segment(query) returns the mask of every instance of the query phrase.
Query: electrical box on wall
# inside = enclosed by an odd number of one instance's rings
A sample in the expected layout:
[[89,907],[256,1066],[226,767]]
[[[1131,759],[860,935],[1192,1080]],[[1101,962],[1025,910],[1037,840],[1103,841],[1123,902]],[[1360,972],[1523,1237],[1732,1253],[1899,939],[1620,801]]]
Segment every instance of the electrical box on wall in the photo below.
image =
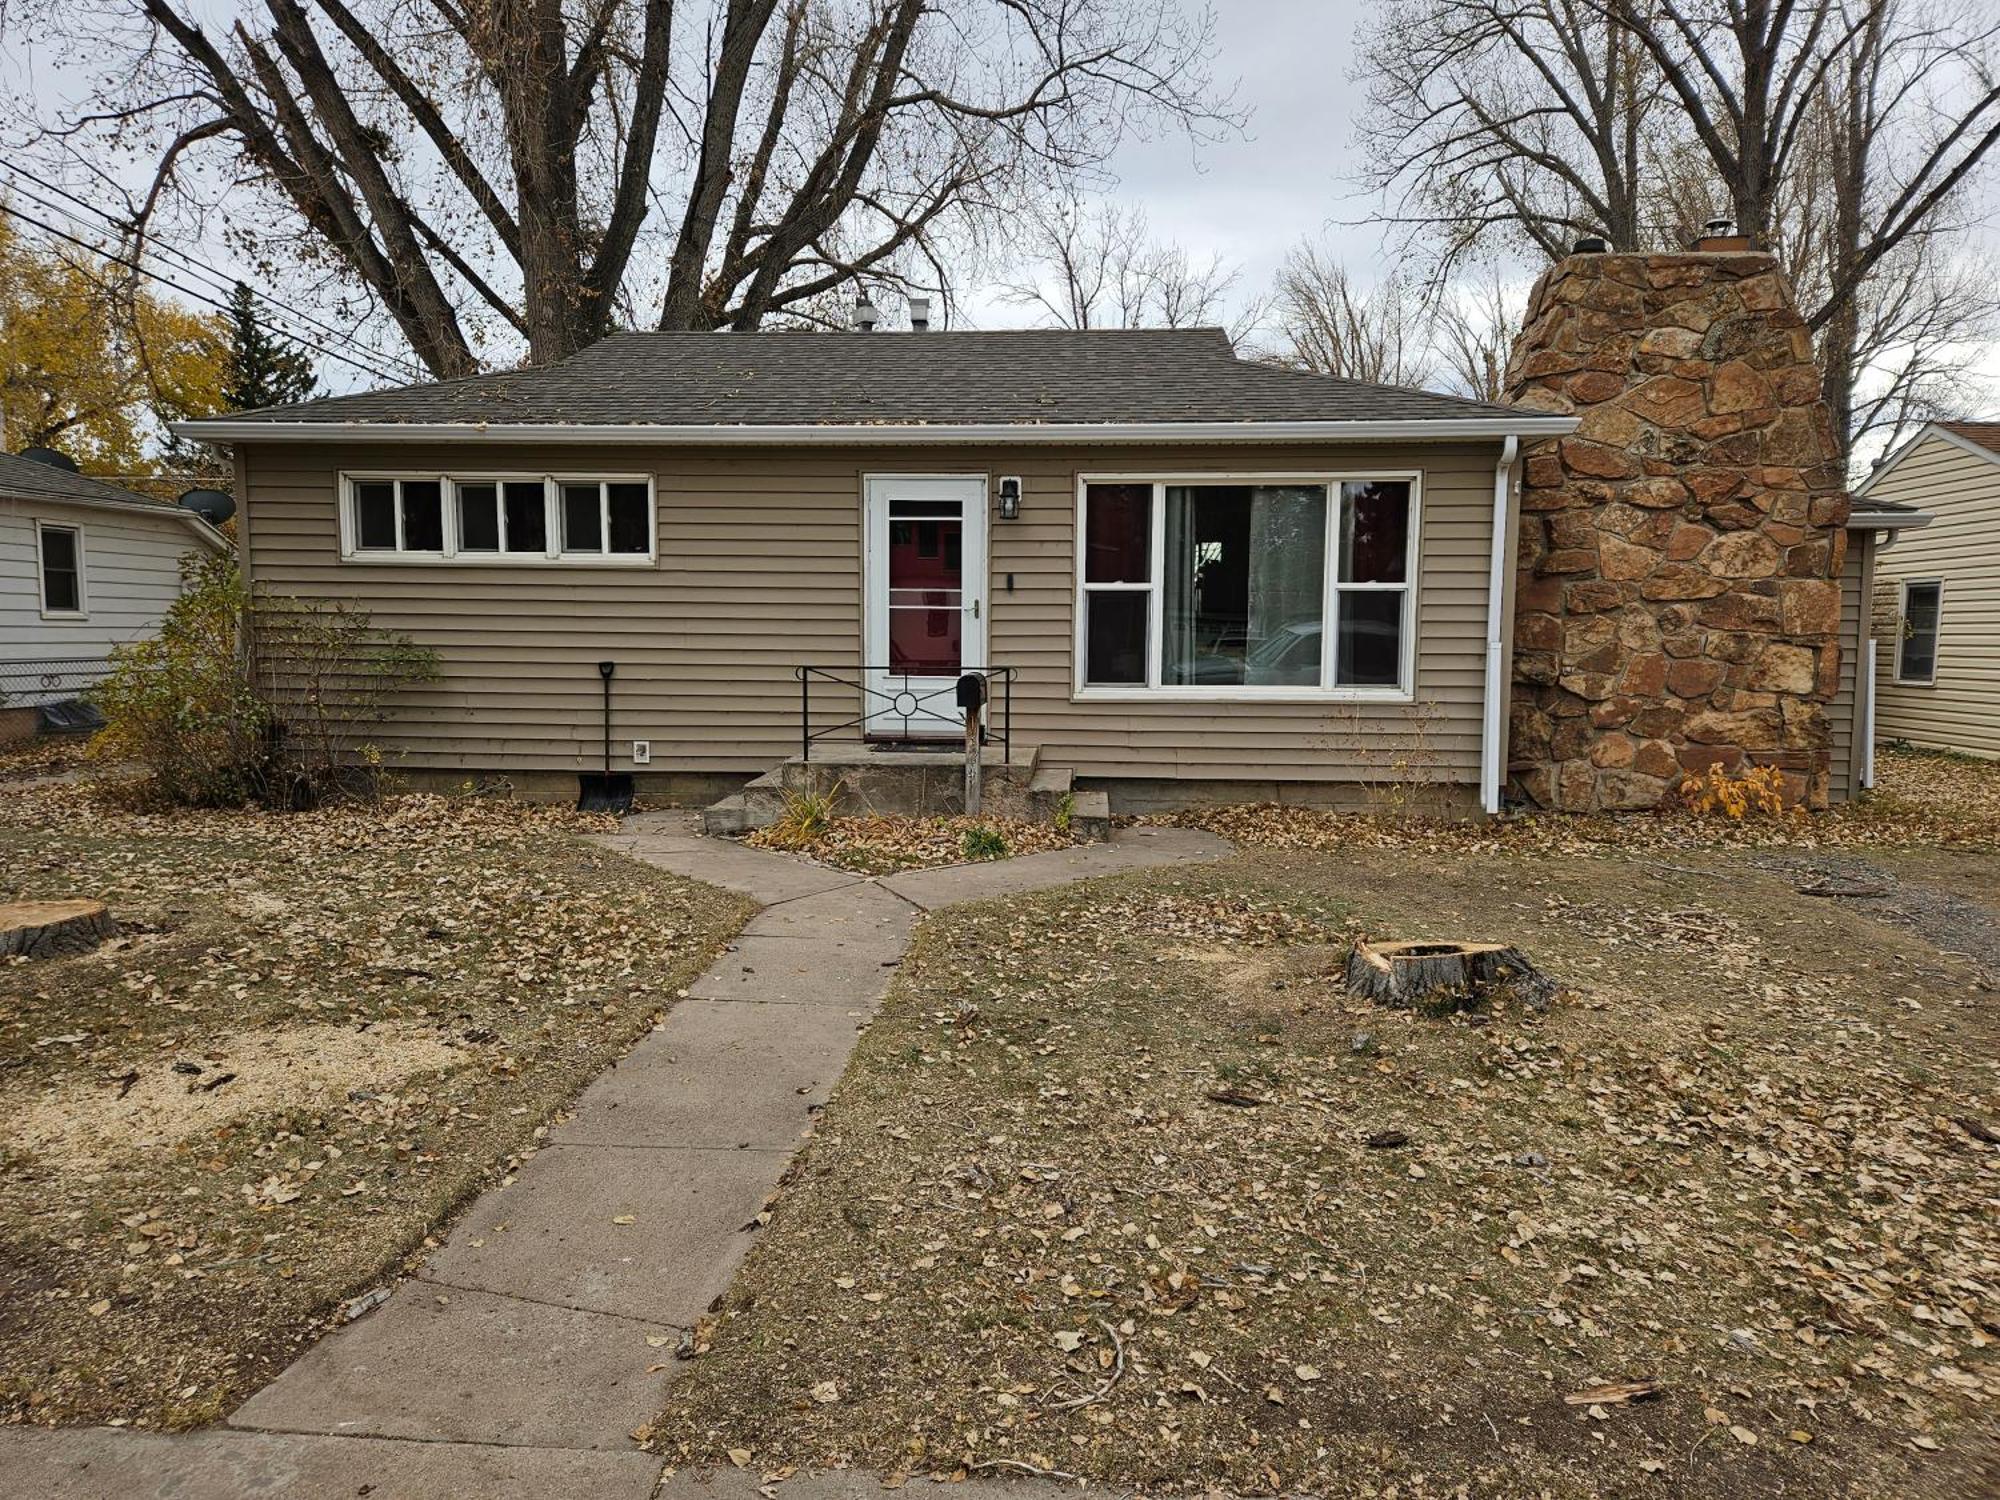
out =
[[633,740],[631,744],[631,760],[634,765],[650,765],[651,755],[650,740]]

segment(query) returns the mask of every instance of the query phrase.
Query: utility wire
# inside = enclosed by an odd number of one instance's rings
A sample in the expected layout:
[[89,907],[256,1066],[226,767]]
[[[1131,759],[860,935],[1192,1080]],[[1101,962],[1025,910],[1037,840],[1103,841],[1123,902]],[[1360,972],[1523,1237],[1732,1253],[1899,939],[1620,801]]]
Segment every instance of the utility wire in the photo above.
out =
[[[348,332],[323,321],[253,285],[253,295],[264,304],[317,331],[338,340],[348,348],[377,359],[387,358],[409,378],[422,379],[424,373],[409,361],[392,356],[384,356],[363,346]],[[38,185],[100,219],[121,235],[128,229],[113,214],[19,164],[11,161],[4,163],[5,169]],[[229,294],[240,279],[203,265],[176,247],[157,240],[148,242],[153,254],[170,256],[190,273]],[[52,204],[16,184],[8,184],[47,210],[65,212],[72,221],[80,223],[74,212]]]

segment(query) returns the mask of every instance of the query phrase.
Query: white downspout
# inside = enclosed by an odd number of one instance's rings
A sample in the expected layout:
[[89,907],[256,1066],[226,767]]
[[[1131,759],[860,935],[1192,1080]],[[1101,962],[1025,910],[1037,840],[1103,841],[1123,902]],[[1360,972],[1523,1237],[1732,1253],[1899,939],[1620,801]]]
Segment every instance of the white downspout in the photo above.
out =
[[1518,435],[1507,435],[1495,470],[1492,539],[1490,562],[1482,736],[1481,783],[1481,806],[1488,815],[1500,812],[1505,753],[1505,730],[1501,717],[1504,683],[1504,610],[1509,559],[1510,508],[1512,470],[1519,451]]

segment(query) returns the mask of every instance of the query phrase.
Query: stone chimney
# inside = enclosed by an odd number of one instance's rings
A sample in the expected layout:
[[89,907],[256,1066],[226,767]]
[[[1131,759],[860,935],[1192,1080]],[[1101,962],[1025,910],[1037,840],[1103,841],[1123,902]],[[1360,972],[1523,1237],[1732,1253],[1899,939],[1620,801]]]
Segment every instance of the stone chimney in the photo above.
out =
[[1578,416],[1574,436],[1529,448],[1524,467],[1509,766],[1517,790],[1538,806],[1571,811],[1646,809],[1672,797],[1684,773],[1759,763],[1782,767],[1794,795],[1824,806],[1831,759],[1825,705],[1836,690],[1847,495],[1808,333],[1771,255],[1723,248],[1671,254],[1578,253],[1555,265],[1535,287],[1507,376],[1508,397],[1523,407]]

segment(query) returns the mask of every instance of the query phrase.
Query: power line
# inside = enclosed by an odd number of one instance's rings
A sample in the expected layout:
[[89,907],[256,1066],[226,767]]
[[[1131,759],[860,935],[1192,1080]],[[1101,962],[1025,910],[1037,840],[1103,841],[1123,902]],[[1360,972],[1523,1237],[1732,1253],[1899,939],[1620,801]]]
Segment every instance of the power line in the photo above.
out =
[[[361,344],[348,332],[327,323],[279,299],[260,288],[252,287],[253,294],[259,301],[371,358],[385,358],[409,377],[421,379],[424,373],[412,362],[393,356],[383,356]],[[113,214],[12,160],[4,164],[7,170],[40,186],[101,219],[122,236],[126,228]],[[236,282],[244,280],[202,265],[185,252],[163,241],[150,241],[152,253],[168,255],[209,284],[232,293]],[[75,214],[50,203],[16,184],[9,185],[51,211],[64,212],[76,223]]]
[[[0,211],[68,242],[102,259],[121,266],[197,301],[225,312],[233,312],[228,303],[188,287],[166,275],[135,260],[110,252],[58,227],[24,212],[11,203],[0,203]],[[328,348],[319,350],[325,356],[381,380],[397,382],[401,377]],[[290,331],[272,327],[252,317],[252,321],[267,332],[305,348],[311,347]],[[42,206],[52,207],[32,195],[23,194]]]

